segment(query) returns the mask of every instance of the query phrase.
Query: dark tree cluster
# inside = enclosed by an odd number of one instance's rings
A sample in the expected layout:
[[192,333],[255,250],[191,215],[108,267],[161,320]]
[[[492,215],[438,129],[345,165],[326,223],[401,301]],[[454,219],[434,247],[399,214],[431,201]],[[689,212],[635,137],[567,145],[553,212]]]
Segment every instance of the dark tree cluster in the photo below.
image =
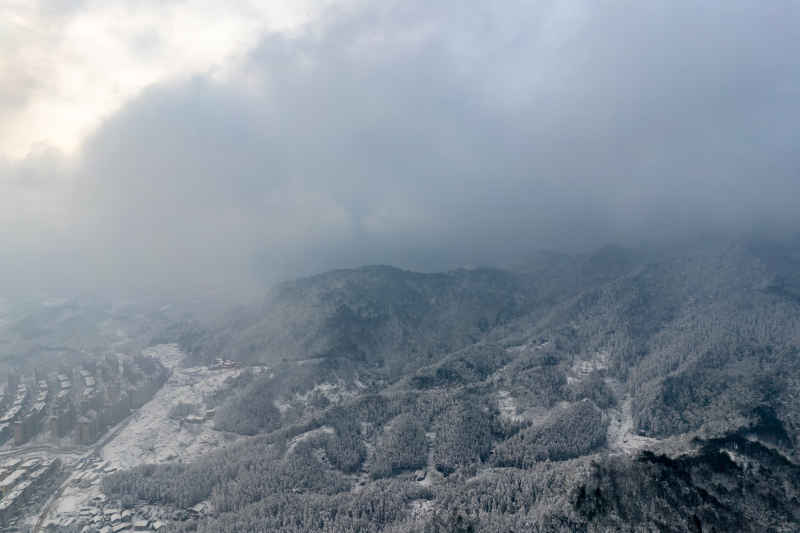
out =
[[550,460],[564,460],[588,454],[605,444],[608,424],[601,412],[591,401],[584,400],[554,414],[542,425],[523,430],[497,446],[494,457],[494,463],[499,466],[511,466],[526,468],[539,461]]
[[498,345],[492,344],[476,344],[448,356],[438,363],[434,365],[420,369],[410,381],[411,386],[420,389],[470,384],[482,381],[511,360],[510,355]]
[[488,458],[496,434],[499,430],[499,426],[493,413],[489,413],[482,409],[474,399],[468,398],[462,400],[457,400],[445,410],[436,423],[436,437],[434,445],[432,458],[436,469],[445,474],[450,474],[460,467],[480,463]]
[[335,432],[325,438],[324,445],[326,456],[334,467],[346,473],[351,473],[359,469],[364,461],[367,451],[363,441],[360,422],[358,418],[350,418],[343,416],[337,416],[331,421]]
[[145,465],[107,476],[103,479],[103,490],[109,496],[119,498],[132,495],[136,500],[152,504],[171,505],[178,508],[186,508],[209,498],[217,509],[233,511],[272,492],[319,492],[325,494],[333,494],[349,488],[348,482],[340,475],[324,467],[314,454],[314,443],[300,442],[289,450],[284,443],[268,445],[264,439],[254,439],[237,444],[189,464],[168,463],[161,465]]
[[276,429],[281,421],[281,413],[275,405],[272,380],[266,377],[256,379],[247,385],[240,391],[235,392],[225,400],[221,407],[217,409],[215,417],[215,429],[246,435],[254,435],[260,432]]
[[287,533],[323,532],[328,533],[374,533],[386,531],[414,531],[402,525],[409,524],[409,505],[415,501],[427,501],[433,498],[432,492],[413,483],[394,480],[374,482],[357,494],[343,493],[328,495],[313,493],[281,492],[264,494],[261,500],[239,507],[235,512],[226,511],[207,521],[197,522],[192,521],[176,525],[173,531],[177,533],[259,533],[265,531]]
[[413,470],[426,467],[428,458],[428,443],[424,426],[412,416],[405,414],[396,418],[392,423],[383,433],[376,447],[375,454],[370,470],[374,478],[388,477],[407,470]]

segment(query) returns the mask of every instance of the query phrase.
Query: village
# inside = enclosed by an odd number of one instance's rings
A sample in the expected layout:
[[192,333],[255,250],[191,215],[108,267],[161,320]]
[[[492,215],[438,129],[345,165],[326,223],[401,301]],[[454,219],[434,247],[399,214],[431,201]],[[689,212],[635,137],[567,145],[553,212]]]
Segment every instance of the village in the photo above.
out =
[[9,373],[5,389],[0,395],[0,409],[6,409],[0,421],[0,443],[18,447],[37,440],[70,441],[77,445],[88,445],[94,442],[103,432],[149,400],[167,378],[167,372],[156,361],[141,357],[130,359],[109,354],[99,361],[87,360],[78,367],[46,373],[36,370],[32,377]]
[[66,527],[77,525],[82,532],[115,533],[126,531],[164,531],[166,523],[161,517],[160,509],[144,506],[134,509],[124,508],[116,503],[109,502],[105,496],[97,490],[101,478],[118,470],[94,453],[91,456],[84,458],[76,464],[72,474],[67,481],[65,488],[86,492],[92,496],[87,501],[71,510],[62,514],[57,522],[50,522],[50,526],[55,525]]
[[[220,359],[206,366],[186,367],[181,365],[184,355],[175,345],[161,345],[146,349],[143,353],[159,362],[166,370],[168,377],[150,399],[134,409],[124,421],[107,429],[105,433],[79,456],[67,456],[62,467],[63,474],[56,490],[45,503],[28,516],[28,520],[6,525],[16,529],[0,529],[0,531],[22,531],[44,532],[62,528],[83,533],[112,533],[142,531],[156,532],[165,530],[169,523],[198,517],[212,511],[203,503],[185,509],[171,508],[135,502],[109,499],[102,491],[103,479],[116,472],[143,464],[190,460],[232,442],[231,437],[214,429],[214,409],[205,405],[208,396],[226,386],[227,380],[242,372],[237,363]],[[196,410],[175,417],[173,408],[182,404],[196,405]],[[71,436],[75,447],[81,439],[78,431]]]
[[35,457],[28,459],[15,458],[6,461],[0,467],[0,524],[13,526],[15,522],[14,518],[21,511],[28,501],[34,498],[37,492],[41,492],[44,485],[53,478],[60,469],[61,463],[59,459],[46,459]]
[[106,434],[149,400],[168,378],[168,371],[155,359],[141,356],[129,357],[119,354],[109,354],[97,359],[89,359],[72,368],[60,368],[46,373],[38,369],[27,375],[11,372],[0,388],[0,514],[0,525],[3,531],[25,531],[22,521],[45,502],[60,482],[68,476],[71,467],[92,451],[92,447]]

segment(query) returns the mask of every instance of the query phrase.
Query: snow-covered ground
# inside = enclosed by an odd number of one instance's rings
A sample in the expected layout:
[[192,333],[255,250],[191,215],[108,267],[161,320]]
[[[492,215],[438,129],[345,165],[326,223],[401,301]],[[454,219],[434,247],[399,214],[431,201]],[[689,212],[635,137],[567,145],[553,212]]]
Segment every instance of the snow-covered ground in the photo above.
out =
[[567,376],[568,385],[582,381],[592,373],[597,371],[606,370],[608,367],[610,353],[604,349],[596,352],[589,360],[577,360],[572,366]]
[[158,358],[171,372],[170,378],[151,400],[134,413],[119,432],[97,451],[99,456],[94,456],[75,469],[62,493],[53,504],[47,523],[67,524],[83,508],[97,505],[97,498],[102,498],[100,484],[103,476],[118,470],[130,468],[141,464],[174,461],[189,461],[203,454],[227,445],[236,439],[230,435],[215,431],[211,418],[193,423],[168,418],[170,411],[177,403],[187,403],[197,406],[197,413],[205,413],[205,400],[207,396],[223,387],[225,380],[238,375],[241,370],[237,368],[184,367],[179,365],[185,356],[174,343],[149,347],[142,352],[146,355]]
[[159,358],[172,372],[169,380],[156,394],[151,401],[144,405],[122,432],[102,449],[101,455],[113,468],[126,469],[143,463],[157,463],[176,460],[183,461],[191,460],[211,450],[225,445],[231,441],[231,437],[214,430],[212,419],[200,423],[189,423],[184,420],[169,419],[169,412],[176,404],[183,403],[195,405],[201,413],[205,411],[205,397],[221,388],[226,379],[238,375],[240,369],[234,368],[212,370],[207,367],[184,368],[178,365],[183,355],[175,345],[162,345],[146,349],[144,354]]
[[507,420],[517,422],[522,421],[523,417],[518,415],[518,407],[515,399],[511,396],[509,391],[505,390],[499,390],[497,394],[498,396],[497,402],[501,417]]
[[368,387],[365,384],[356,378],[350,384],[341,379],[334,383],[327,382],[318,384],[304,393],[297,393],[292,396],[287,397],[277,398],[273,403],[280,413],[284,414],[294,407],[308,405],[313,397],[317,395],[324,397],[332,404],[337,404],[356,397]]
[[334,434],[335,432],[334,428],[327,426],[322,426],[322,427],[300,434],[290,440],[287,447],[287,455],[291,453],[300,442],[316,437]]
[[638,435],[633,432],[632,399],[630,396],[626,396],[619,408],[609,409],[610,420],[607,437],[608,446],[612,450],[628,454],[632,454],[642,449],[659,442],[658,439],[651,438]]

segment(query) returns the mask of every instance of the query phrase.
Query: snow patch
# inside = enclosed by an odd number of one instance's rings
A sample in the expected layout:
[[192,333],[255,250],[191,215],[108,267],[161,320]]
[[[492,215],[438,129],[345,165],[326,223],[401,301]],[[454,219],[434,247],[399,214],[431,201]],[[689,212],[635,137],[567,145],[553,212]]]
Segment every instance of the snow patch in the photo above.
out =
[[434,502],[430,500],[415,500],[410,503],[410,513],[413,520],[417,521],[421,521],[425,520],[432,515],[434,507]]
[[630,455],[634,454],[640,450],[659,442],[659,439],[652,438],[639,435],[633,433],[632,398],[627,395],[620,408],[609,410],[610,419],[607,436],[608,445],[611,450]]
[[143,350],[143,354],[156,357],[173,372],[167,382],[156,394],[151,401],[146,404],[134,415],[134,419],[110,442],[102,450],[101,455],[113,467],[124,469],[146,463],[158,463],[170,461],[189,461],[212,450],[226,445],[234,439],[213,429],[213,422],[209,420],[196,424],[188,424],[181,420],[171,420],[168,415],[171,408],[180,402],[203,406],[205,397],[223,387],[227,379],[237,376],[241,372],[239,368],[213,370],[203,366],[186,368],[179,365],[184,355],[175,344],[154,346]]
[[294,400],[304,403],[308,403],[313,394],[319,394],[326,398],[330,403],[338,403],[344,400],[357,397],[357,392],[348,389],[345,383],[341,381],[337,383],[322,383],[317,385],[306,393],[296,395]]
[[287,454],[291,453],[300,442],[319,436],[332,434],[336,433],[333,427],[327,426],[322,426],[322,427],[306,432],[296,436],[289,441],[287,448]]
[[523,421],[523,417],[518,415],[516,400],[511,396],[509,391],[505,390],[498,390],[498,410],[499,408],[501,418],[515,422]]
[[608,369],[608,365],[610,354],[607,350],[598,350],[589,360],[580,360],[575,362],[570,369],[570,375],[566,376],[568,384],[572,384],[580,382],[594,372]]

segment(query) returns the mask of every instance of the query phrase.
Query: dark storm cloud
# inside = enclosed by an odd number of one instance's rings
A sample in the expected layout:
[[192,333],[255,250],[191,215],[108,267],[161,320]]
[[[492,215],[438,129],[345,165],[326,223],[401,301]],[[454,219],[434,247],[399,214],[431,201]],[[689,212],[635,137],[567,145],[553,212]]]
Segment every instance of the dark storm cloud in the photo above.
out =
[[379,262],[424,269],[503,262],[536,248],[579,249],[611,241],[626,243],[686,238],[701,232],[724,235],[755,231],[791,231],[798,224],[798,159],[794,149],[800,90],[800,68],[792,53],[800,36],[799,10],[793,2],[504,2],[414,2],[367,4],[331,12],[298,36],[267,36],[228,82],[200,79],[151,89],[108,121],[86,143],[81,157],[71,236],[96,278],[136,286],[239,287],[327,268]]

